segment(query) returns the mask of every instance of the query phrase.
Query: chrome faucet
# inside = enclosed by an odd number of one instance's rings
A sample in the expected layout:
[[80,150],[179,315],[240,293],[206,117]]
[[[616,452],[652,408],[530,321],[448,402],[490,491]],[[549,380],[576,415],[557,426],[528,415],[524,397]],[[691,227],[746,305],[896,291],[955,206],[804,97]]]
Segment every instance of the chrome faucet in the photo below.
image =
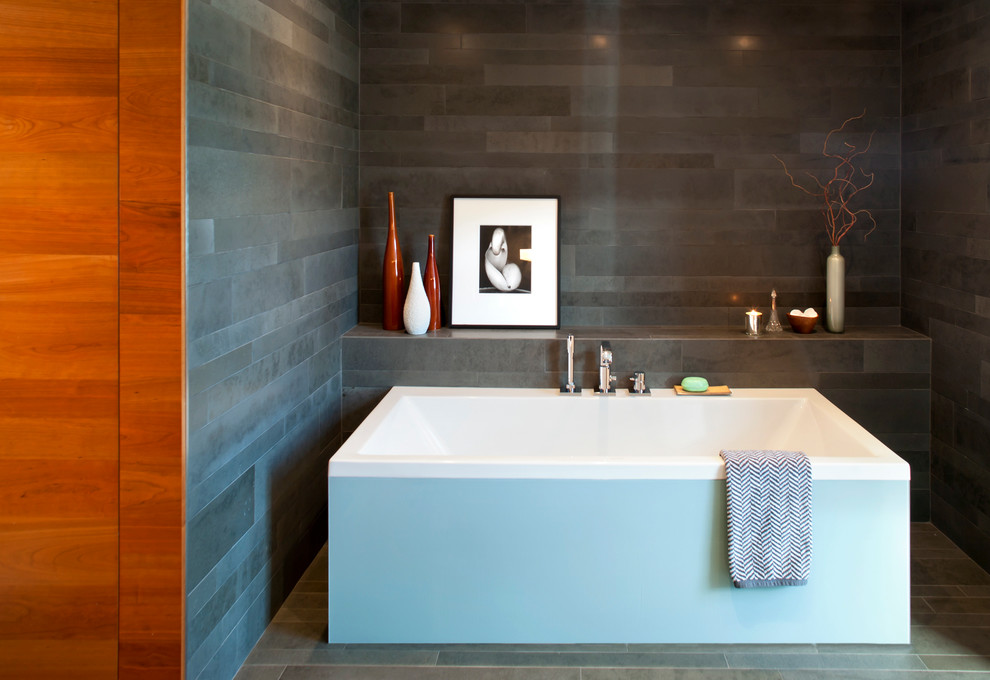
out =
[[567,383],[560,389],[561,393],[570,394],[579,394],[582,388],[574,385],[574,370],[573,366],[574,358],[575,340],[573,335],[568,335],[567,339],[568,371]]
[[616,377],[610,374],[613,361],[612,350],[609,341],[603,341],[600,348],[599,383],[598,394],[606,394],[614,393],[614,389],[610,384],[616,381]]

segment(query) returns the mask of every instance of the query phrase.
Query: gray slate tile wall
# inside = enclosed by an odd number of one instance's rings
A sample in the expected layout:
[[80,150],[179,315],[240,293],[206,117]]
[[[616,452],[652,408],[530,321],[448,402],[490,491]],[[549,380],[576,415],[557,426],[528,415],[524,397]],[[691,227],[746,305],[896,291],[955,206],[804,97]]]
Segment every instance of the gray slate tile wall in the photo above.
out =
[[188,4],[188,151],[187,353],[188,375],[187,546],[187,678],[231,679],[326,536],[325,463],[341,441],[340,336],[356,323],[358,306],[358,0],[190,0]]
[[791,186],[771,154],[779,154],[794,170],[824,170],[820,151],[825,133],[848,117],[868,111],[859,132],[878,131],[867,161],[877,178],[863,205],[874,209],[880,225],[864,244],[861,233],[846,237],[848,323],[856,325],[900,324],[900,3],[874,0],[762,0],[758,2],[703,0],[621,2],[616,0],[409,2],[367,0],[361,3],[360,318],[368,323],[381,320],[381,267],[387,223],[387,191],[396,191],[400,240],[406,265],[425,258],[427,234],[435,232],[444,301],[449,301],[451,195],[557,194],[562,197],[562,324],[593,326],[681,324],[734,327],[742,308],[767,305],[769,290],[775,286],[786,306],[801,307],[824,305],[824,261],[829,249],[817,203]]
[[904,3],[903,102],[904,115],[902,144],[904,163],[902,255],[903,323],[932,337],[933,354],[932,513],[935,524],[985,568],[990,569],[990,200],[988,194],[990,175],[990,20],[985,3],[956,0],[937,2],[910,0]]
[[811,335],[797,335],[787,330],[777,335],[749,338],[741,331],[742,321],[735,330],[644,327],[570,328],[563,330],[506,331],[447,329],[419,337],[381,330],[377,324],[363,324],[346,333],[342,340],[344,433],[351,434],[392,385],[512,387],[555,388],[567,382],[565,338],[569,332],[576,336],[575,383],[591,390],[597,383],[598,348],[602,340],[609,340],[613,349],[618,388],[628,388],[633,371],[645,371],[650,389],[669,389],[687,375],[703,375],[713,384],[727,384],[731,387],[814,387],[912,465],[912,519],[925,522],[929,515],[929,464],[931,339],[901,327],[860,328],[837,336],[820,330]]

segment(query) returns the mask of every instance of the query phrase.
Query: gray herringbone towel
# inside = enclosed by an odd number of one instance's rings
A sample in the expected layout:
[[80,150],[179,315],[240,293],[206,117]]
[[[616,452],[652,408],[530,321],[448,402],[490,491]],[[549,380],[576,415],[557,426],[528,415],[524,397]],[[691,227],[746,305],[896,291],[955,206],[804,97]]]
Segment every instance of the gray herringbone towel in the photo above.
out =
[[811,502],[812,498],[812,479],[810,462],[804,453],[791,451],[723,450],[721,454],[726,467],[729,569],[733,584],[739,588],[791,585],[806,585],[809,574],[812,550]]

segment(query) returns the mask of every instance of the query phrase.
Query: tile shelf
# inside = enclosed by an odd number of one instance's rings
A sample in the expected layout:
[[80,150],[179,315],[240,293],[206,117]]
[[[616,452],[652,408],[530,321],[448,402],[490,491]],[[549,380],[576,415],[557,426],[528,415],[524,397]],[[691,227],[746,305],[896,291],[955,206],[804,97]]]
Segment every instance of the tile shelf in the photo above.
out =
[[534,329],[454,328],[447,327],[419,336],[411,336],[402,331],[385,331],[377,324],[359,324],[345,334],[344,338],[375,338],[450,339],[461,340],[482,339],[486,340],[501,339],[549,340],[564,339],[571,333],[579,340],[595,339],[662,340],[738,340],[748,342],[779,341],[908,340],[923,341],[929,338],[917,332],[901,326],[868,326],[847,328],[844,333],[830,333],[821,328],[810,334],[798,334],[785,327],[781,333],[763,334],[754,337],[744,334],[741,320],[738,329],[725,327],[659,326],[565,327],[558,329]]

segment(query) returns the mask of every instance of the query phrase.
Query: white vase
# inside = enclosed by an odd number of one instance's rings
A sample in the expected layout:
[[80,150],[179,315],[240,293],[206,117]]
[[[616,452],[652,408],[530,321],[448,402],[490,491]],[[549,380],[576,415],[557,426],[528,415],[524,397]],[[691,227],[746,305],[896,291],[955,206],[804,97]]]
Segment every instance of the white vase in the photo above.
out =
[[826,329],[833,333],[842,333],[844,329],[844,285],[845,265],[844,258],[839,251],[839,246],[834,245],[826,263]]
[[421,335],[427,331],[431,318],[431,310],[421,274],[419,262],[413,262],[409,286],[403,309],[403,320],[407,333],[414,335]]

